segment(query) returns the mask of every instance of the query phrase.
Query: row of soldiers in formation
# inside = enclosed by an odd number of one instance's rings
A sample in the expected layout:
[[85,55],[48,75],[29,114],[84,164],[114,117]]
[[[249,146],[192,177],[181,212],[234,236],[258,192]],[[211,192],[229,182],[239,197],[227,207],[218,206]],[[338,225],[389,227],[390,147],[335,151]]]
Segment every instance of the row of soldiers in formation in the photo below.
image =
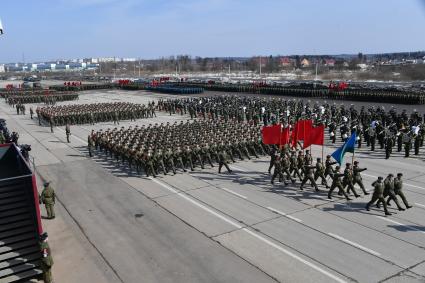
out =
[[269,150],[268,146],[263,144],[259,133],[260,127],[247,124],[233,123],[227,123],[223,121],[203,120],[195,120],[191,122],[189,121],[171,124],[167,122],[166,124],[130,127],[128,129],[118,128],[95,132],[88,136],[88,148],[91,156],[94,148],[123,163],[127,163],[131,171],[134,166],[139,174],[143,170],[147,176],[156,176],[160,170],[165,174],[171,171],[175,174],[178,167],[185,172],[189,167],[192,171],[197,166],[203,168],[206,162],[212,167],[217,163],[219,174],[224,165],[229,172],[233,172],[228,165],[229,160],[235,163],[235,157],[242,159],[256,157],[266,154]]
[[93,124],[101,122],[114,121],[114,124],[119,124],[119,120],[128,120],[132,121],[143,118],[151,118],[156,117],[155,108],[155,102],[149,102],[148,105],[136,104],[125,102],[115,102],[111,103],[78,104],[49,107],[38,107],[36,110],[39,120],[40,126],[43,121],[53,126],[82,124]]
[[389,103],[416,104],[425,104],[425,94],[423,90],[413,89],[406,90],[382,89],[360,88],[347,89],[339,91],[337,90],[332,90],[323,85],[318,84],[314,87],[312,84],[311,87],[299,85],[300,86],[282,86],[235,84],[217,84],[195,83],[186,83],[184,82],[177,85],[191,87],[201,87],[208,91],[230,92],[251,93],[273,95],[293,96],[299,98],[311,98],[334,99],[360,101],[385,101]]
[[425,135],[425,117],[421,116],[416,110],[409,114],[404,110],[399,112],[393,106],[388,112],[382,107],[363,107],[358,111],[352,104],[349,108],[342,105],[315,102],[314,104],[300,100],[284,100],[280,98],[273,98],[269,99],[254,97],[222,96],[212,97],[190,98],[162,100],[158,101],[158,108],[171,114],[178,113],[182,115],[188,114],[193,118],[199,117],[206,119],[222,119],[226,121],[230,119],[236,119],[240,122],[246,121],[250,123],[267,125],[273,123],[281,123],[286,127],[301,119],[312,119],[317,124],[325,124],[329,131],[330,140],[335,143],[339,132],[342,141],[348,139],[352,132],[356,130],[358,146],[362,146],[364,140],[373,152],[377,141],[382,148],[387,148],[385,157],[389,158],[393,146],[397,143],[397,150],[401,151],[404,144],[407,157],[413,145],[415,149],[415,154],[419,154],[419,147],[423,146]]
[[[298,151],[298,156],[295,150],[291,151],[286,147],[279,149],[273,146],[270,152],[271,158],[268,171],[270,175],[273,166],[274,170],[271,180],[272,185],[278,176],[279,181],[287,185],[290,180],[293,185],[296,181],[297,176],[301,182],[300,189],[302,191],[308,181],[310,185],[315,188],[316,192],[320,191],[316,182],[320,177],[322,185],[329,189],[327,198],[332,199],[332,194],[335,189],[338,189],[338,194],[343,196],[348,200],[352,199],[349,197],[350,191],[356,198],[360,196],[356,190],[355,185],[358,185],[365,195],[369,195],[363,183],[361,173],[368,168],[361,168],[358,161],[354,161],[354,166],[350,163],[346,163],[345,171],[341,172],[340,166],[332,167],[337,163],[332,160],[330,155],[327,156],[324,164],[319,157],[314,165],[313,159],[308,149],[304,155],[303,151]],[[411,208],[403,192],[402,188],[403,184],[402,179],[402,173],[398,173],[396,179],[393,179],[393,174],[389,174],[382,184],[382,177],[379,177],[377,181],[372,184],[374,190],[371,201],[367,204],[366,209],[369,210],[371,205],[377,201],[377,207],[379,208],[382,202],[386,215],[391,215],[387,208],[391,201],[395,202],[399,211],[405,210],[400,204],[396,196],[400,196],[407,209]],[[331,178],[331,185],[328,184],[327,177]]]
[[5,97],[6,103],[13,107],[18,104],[26,104],[43,103],[47,105],[53,105],[59,102],[77,100],[79,97],[78,93],[66,93],[58,94],[54,93],[56,94],[47,94],[25,95],[12,95]]

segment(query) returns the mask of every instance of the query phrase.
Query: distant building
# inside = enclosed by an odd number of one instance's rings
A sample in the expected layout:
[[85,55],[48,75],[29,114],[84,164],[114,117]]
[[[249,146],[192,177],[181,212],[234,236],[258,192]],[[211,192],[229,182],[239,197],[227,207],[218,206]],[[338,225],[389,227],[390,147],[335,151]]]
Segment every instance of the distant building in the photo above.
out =
[[5,71],[5,65],[0,65],[0,73],[6,72]]
[[293,61],[288,57],[282,57],[284,58],[280,58],[280,63],[282,67],[289,67],[293,66]]
[[122,62],[136,62],[136,58],[122,58]]
[[116,62],[116,58],[112,57],[104,57],[102,58],[98,58],[98,62],[104,62],[102,63],[111,62]]
[[336,62],[335,59],[325,59],[324,65],[328,67],[334,67]]
[[359,64],[357,64],[357,67],[363,70],[367,69],[368,67],[368,65],[363,63]]
[[310,65],[310,61],[308,59],[304,58],[301,62],[301,67],[309,67]]

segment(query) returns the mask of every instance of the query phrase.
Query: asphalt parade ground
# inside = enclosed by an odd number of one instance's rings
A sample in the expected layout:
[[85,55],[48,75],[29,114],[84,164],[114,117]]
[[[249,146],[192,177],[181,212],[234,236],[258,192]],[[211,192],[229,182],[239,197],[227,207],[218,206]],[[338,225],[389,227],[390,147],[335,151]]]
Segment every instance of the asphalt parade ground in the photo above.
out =
[[[372,191],[371,183],[379,176],[386,177],[388,173],[404,173],[404,193],[413,208],[399,212],[394,203],[389,209],[393,216],[385,216],[382,208],[371,207],[370,212],[364,209],[371,196],[362,196],[349,202],[335,194],[332,201],[328,200],[326,187],[318,185],[322,192],[316,193],[313,188],[306,185],[303,192],[299,191],[299,180],[295,185],[271,184],[268,172],[269,156],[229,164],[234,173],[217,174],[218,168],[206,165],[204,171],[197,167],[195,171],[151,178],[137,175],[103,154],[95,153],[93,158],[88,157],[87,138],[91,130],[114,128],[113,122],[93,125],[71,126],[71,143],[66,143],[65,127],[55,127],[52,134],[49,126],[38,126],[38,119],[20,115],[2,99],[0,103],[0,116],[6,119],[8,128],[20,134],[19,142],[31,144],[36,171],[42,179],[50,180],[58,198],[57,210],[61,218],[46,222],[45,228],[52,231],[50,238],[55,264],[53,271],[56,282],[122,282],[370,282],[425,282],[425,153],[407,158],[401,153],[394,152],[389,160],[384,159],[384,150],[378,147],[374,153],[365,147],[355,152],[355,159],[368,170],[361,173],[366,189]],[[119,101],[142,103],[163,98],[177,97],[169,95],[112,90],[83,92],[79,100],[57,104],[93,103]],[[157,118],[120,122],[120,126],[162,123],[187,120],[187,116],[156,112]],[[322,146],[312,146],[313,158],[322,157]],[[325,156],[341,144],[339,140],[336,145],[323,148]],[[347,153],[345,160],[351,163],[351,154]],[[400,109],[414,107],[396,106]],[[26,105],[28,114],[30,105]]]

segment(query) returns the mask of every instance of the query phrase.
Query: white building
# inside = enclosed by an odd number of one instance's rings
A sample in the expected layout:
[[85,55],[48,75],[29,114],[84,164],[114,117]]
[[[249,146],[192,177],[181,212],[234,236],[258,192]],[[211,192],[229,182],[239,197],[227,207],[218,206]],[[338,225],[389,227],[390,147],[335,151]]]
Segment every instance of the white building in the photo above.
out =
[[6,72],[5,71],[5,66],[2,64],[0,64],[0,73]]

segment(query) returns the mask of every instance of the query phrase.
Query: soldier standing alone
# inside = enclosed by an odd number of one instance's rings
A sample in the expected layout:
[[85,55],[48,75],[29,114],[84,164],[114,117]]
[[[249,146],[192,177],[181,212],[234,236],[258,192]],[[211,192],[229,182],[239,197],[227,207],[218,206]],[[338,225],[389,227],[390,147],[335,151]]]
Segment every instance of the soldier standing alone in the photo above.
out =
[[66,124],[65,130],[66,134],[67,142],[70,143],[70,137],[71,133],[69,124]]
[[52,281],[52,276],[51,269],[53,264],[53,260],[51,255],[51,251],[48,242],[48,235],[46,232],[41,235],[40,236],[40,240],[39,245],[42,256],[41,261],[41,268],[43,272],[43,281],[46,283],[51,283]]
[[45,206],[47,214],[47,218],[50,219],[54,219],[55,217],[54,207],[55,203],[55,193],[53,189],[48,185],[50,184],[49,182],[45,182],[43,191],[42,191],[40,200]]

